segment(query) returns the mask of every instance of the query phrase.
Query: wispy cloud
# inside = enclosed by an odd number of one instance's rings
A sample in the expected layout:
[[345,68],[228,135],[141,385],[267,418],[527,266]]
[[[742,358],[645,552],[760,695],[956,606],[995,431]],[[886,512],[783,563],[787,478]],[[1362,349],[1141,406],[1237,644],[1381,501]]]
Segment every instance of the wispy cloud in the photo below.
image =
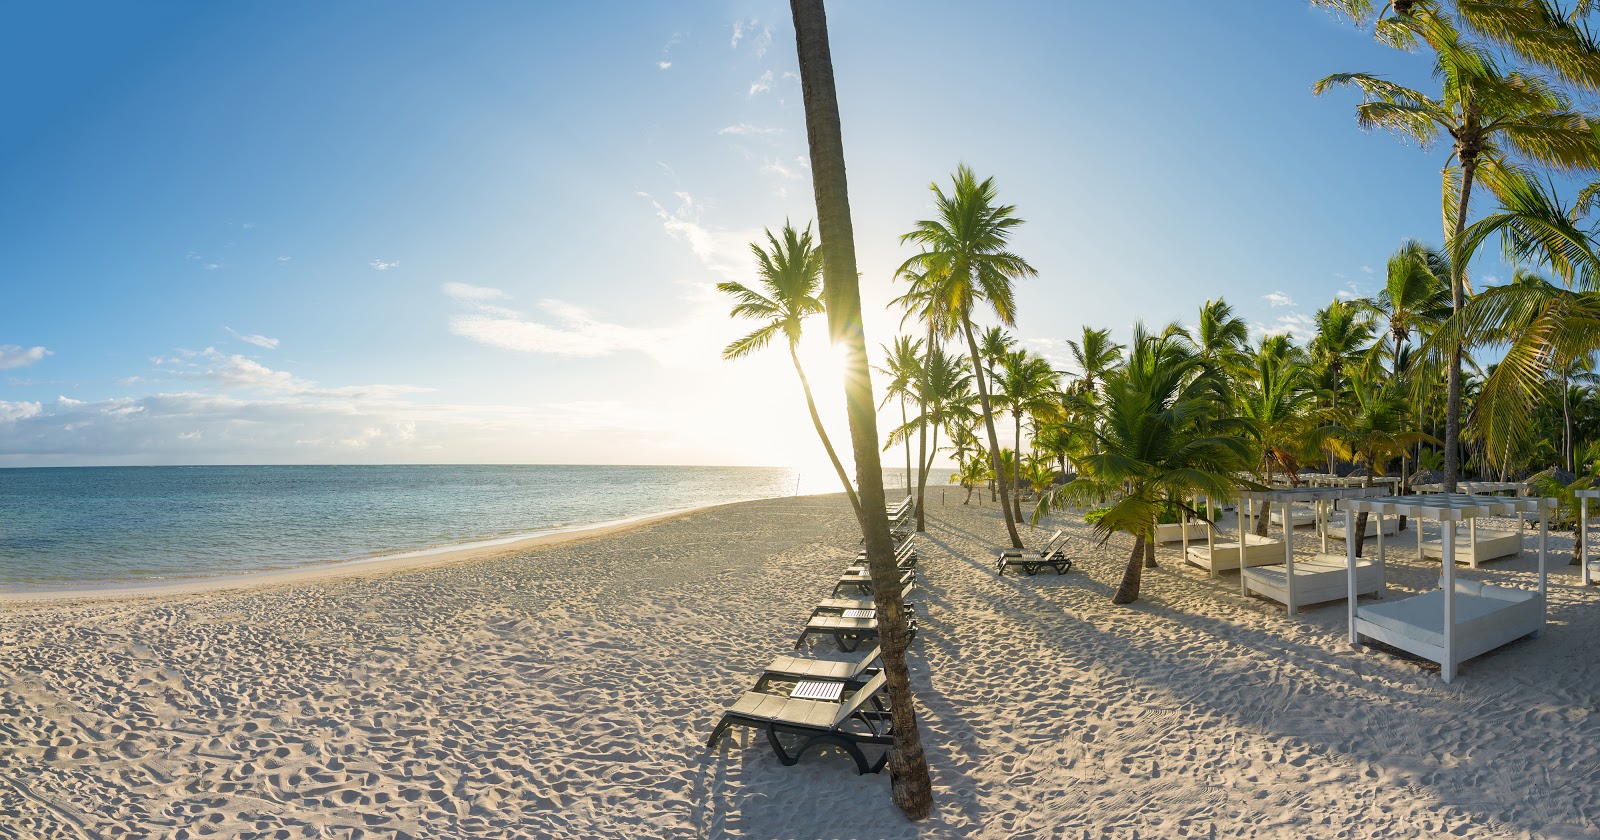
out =
[[1365,274],[1370,275],[1374,274],[1376,270],[1372,267],[1367,265],[1360,266],[1360,271]]
[[750,262],[748,243],[758,240],[759,231],[733,231],[702,223],[702,210],[698,203],[686,192],[673,193],[679,202],[677,209],[668,210],[647,193],[640,192],[640,196],[650,201],[668,234],[687,243],[697,258],[715,274],[726,276],[740,276],[749,272]]
[[281,256],[277,257],[277,262],[286,263],[292,260],[292,257],[288,256]]
[[749,88],[748,96],[753,97],[758,94],[769,92],[772,88],[773,78],[773,74],[770,70],[765,72],[752,83]]
[[771,25],[763,25],[756,19],[752,18],[747,20],[735,20],[732,26],[731,48],[737,49],[742,41],[748,38],[754,55],[758,59],[763,57],[770,46],[773,34],[773,29]]
[[656,63],[657,69],[665,70],[670,69],[673,65],[670,55],[672,49],[684,39],[683,33],[674,33],[660,51],[660,57]]
[[749,123],[738,123],[718,130],[718,135],[753,136],[769,137],[782,134],[782,128],[756,126]]
[[0,369],[11,369],[29,366],[38,362],[48,355],[52,355],[52,351],[42,346],[36,346],[26,349],[17,345],[0,345]]
[[1274,335],[1287,334],[1299,340],[1307,339],[1315,333],[1315,320],[1310,316],[1298,312],[1281,314],[1273,324],[1252,324],[1252,331],[1258,335]]
[[[524,352],[571,357],[601,357],[624,351],[652,352],[663,337],[663,330],[647,328],[633,328],[601,320],[580,307],[552,299],[540,301],[539,306],[547,316],[542,321],[503,307],[481,305],[481,301],[506,297],[500,290],[472,287],[474,295],[463,296],[446,289],[447,294],[470,305],[471,311],[452,316],[449,329],[456,334],[489,346]],[[483,292],[498,292],[494,296]]]
[[1281,291],[1275,291],[1262,296],[1269,304],[1273,308],[1296,305],[1294,300],[1285,293]]
[[229,326],[224,325],[224,329],[236,338],[247,343],[267,349],[276,349],[280,343],[279,339],[257,334],[243,334],[238,332]]
[[388,270],[400,265],[400,261],[387,261],[380,259],[374,259],[368,264],[373,268],[380,271]]
[[448,282],[443,285],[444,292],[449,296],[458,300],[479,302],[489,300],[502,299],[510,297],[507,293],[499,289],[458,282]]

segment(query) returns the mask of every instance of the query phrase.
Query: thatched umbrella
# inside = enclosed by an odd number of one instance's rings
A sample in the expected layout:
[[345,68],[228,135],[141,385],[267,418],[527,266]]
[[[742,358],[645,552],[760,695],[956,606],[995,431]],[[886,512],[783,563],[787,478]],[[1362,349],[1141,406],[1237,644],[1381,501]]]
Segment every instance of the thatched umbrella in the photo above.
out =
[[1419,470],[1410,476],[1409,481],[1409,485],[1414,487],[1420,485],[1442,484],[1445,478],[1444,474],[1436,470],[1430,468]]
[[1559,467],[1552,467],[1527,477],[1524,482],[1528,484],[1544,479],[1551,479],[1565,487],[1570,485],[1578,480],[1578,476],[1573,473]]

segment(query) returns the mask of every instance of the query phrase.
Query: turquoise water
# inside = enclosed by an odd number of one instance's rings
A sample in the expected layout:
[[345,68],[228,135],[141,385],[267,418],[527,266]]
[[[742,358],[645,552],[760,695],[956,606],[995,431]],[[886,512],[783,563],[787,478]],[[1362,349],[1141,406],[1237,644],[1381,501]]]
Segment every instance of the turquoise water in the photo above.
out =
[[[801,476],[785,468],[519,465],[509,466],[407,465],[403,466],[217,466],[0,469],[0,589],[17,590],[157,581],[271,570],[482,542],[734,501],[838,490],[831,476]],[[904,493],[899,471],[886,475],[890,498]]]

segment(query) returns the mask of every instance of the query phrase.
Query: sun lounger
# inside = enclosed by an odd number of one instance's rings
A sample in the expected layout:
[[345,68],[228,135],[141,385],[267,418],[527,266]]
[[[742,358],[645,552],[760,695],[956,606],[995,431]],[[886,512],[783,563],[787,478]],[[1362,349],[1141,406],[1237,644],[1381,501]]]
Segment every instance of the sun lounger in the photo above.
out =
[[[770,744],[783,766],[793,766],[806,751],[816,745],[837,745],[855,760],[860,774],[879,772],[885,766],[892,735],[886,698],[881,695],[887,682],[882,672],[840,701],[801,699],[748,691],[725,712],[714,728],[706,747],[712,750],[731,725],[765,730]],[[861,745],[883,746],[884,751],[877,761],[868,763]],[[796,736],[801,739],[796,748],[785,749],[780,736]]]
[[[914,568],[920,559],[915,549],[914,537],[903,542],[896,550],[895,557],[896,565],[902,570]],[[867,559],[864,549],[857,556],[849,568],[853,569],[866,567]]]
[[879,666],[881,647],[875,646],[853,662],[815,659],[785,655],[775,658],[763,671],[752,690],[759,692],[775,681],[825,680],[842,682],[849,686],[866,680]]
[[[875,601],[871,596],[865,597],[842,597],[823,599],[812,612],[813,617],[829,613],[840,613],[849,609],[875,609]],[[902,588],[901,595],[903,601],[909,598],[916,590],[916,583],[913,581],[908,583]]]
[[[863,593],[870,597],[872,593],[872,584],[869,570],[862,568],[856,568],[847,571],[838,581],[832,592],[832,597],[839,597],[842,592],[854,591]],[[904,569],[898,579],[902,587],[914,582],[916,577],[916,569]]]
[[1007,569],[1014,566],[1019,568],[1028,576],[1036,575],[1046,567],[1052,568],[1058,575],[1071,570],[1073,559],[1064,554],[1065,531],[1059,530],[1038,550],[1004,548],[998,552],[996,568],[998,574],[1003,576]]
[[[878,619],[875,609],[849,609],[837,614],[812,615],[794,644],[795,649],[801,648],[809,637],[816,635],[832,636],[840,651],[853,652],[863,641],[878,637]],[[915,605],[905,604],[909,628],[914,637],[916,628]]]

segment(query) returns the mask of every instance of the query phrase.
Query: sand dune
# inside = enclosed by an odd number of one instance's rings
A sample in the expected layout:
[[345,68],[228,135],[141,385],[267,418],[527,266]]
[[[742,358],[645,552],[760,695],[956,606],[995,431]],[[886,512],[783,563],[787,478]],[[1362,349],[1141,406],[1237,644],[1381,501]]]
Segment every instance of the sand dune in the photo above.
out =
[[[1211,580],[1164,549],[1136,607],[1109,606],[1127,544],[1086,551],[1070,575],[996,578],[989,549],[1003,531],[994,506],[933,506],[912,662],[938,801],[933,820],[912,826],[889,805],[886,776],[859,777],[842,754],[813,751],[796,768],[781,767],[760,737],[741,730],[710,754],[701,746],[715,718],[773,655],[784,652],[857,543],[839,497],[806,497],[719,507],[618,532],[445,566],[136,599],[0,604],[0,837],[597,837],[1215,837],[1594,837],[1600,830],[1600,674],[1595,663],[1599,588],[1582,589],[1564,557],[1555,565],[1547,633],[1466,663],[1456,683],[1443,685],[1434,665],[1380,650],[1349,648],[1342,605],[1321,606],[1290,619],[1277,604],[1238,595],[1236,575]],[[1427,588],[1438,572],[1402,548],[1390,555],[1394,594]],[[1460,574],[1531,587],[1532,555]]]

